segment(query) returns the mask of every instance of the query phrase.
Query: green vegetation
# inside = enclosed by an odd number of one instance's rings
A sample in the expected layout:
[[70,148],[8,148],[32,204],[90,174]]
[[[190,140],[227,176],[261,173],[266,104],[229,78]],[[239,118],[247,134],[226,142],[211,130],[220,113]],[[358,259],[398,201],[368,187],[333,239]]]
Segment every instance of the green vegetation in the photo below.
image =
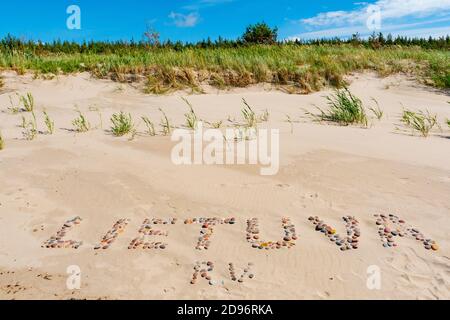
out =
[[26,112],[33,112],[34,110],[34,98],[32,94],[30,93],[28,93],[25,95],[20,96],[20,100],[22,103]]
[[241,111],[245,121],[246,122],[245,125],[246,128],[256,128],[257,124],[257,118],[256,114],[251,107],[244,98],[242,100],[245,106]]
[[172,131],[172,127],[168,118],[165,112],[160,108],[159,109],[161,113],[162,113],[163,117],[160,124],[162,128],[162,132],[164,136],[170,135]]
[[336,90],[334,95],[327,96],[329,109],[325,111],[319,108],[320,114],[316,115],[311,114],[316,121],[320,121],[333,122],[345,126],[353,124],[357,124],[367,126],[368,124],[366,113],[361,100],[355,96],[346,88],[340,90]]
[[277,42],[278,32],[278,28],[272,28],[265,23],[263,22],[248,26],[242,38],[243,42],[249,44],[274,44]]
[[[354,71],[373,70],[383,76],[401,72],[411,74],[428,84],[442,88],[450,88],[450,37],[435,39],[413,39],[385,37],[381,35],[375,36],[368,40],[362,40],[357,37],[344,41],[338,39],[328,40],[275,42],[276,30],[262,24],[250,27],[240,40],[234,41],[219,39],[214,42],[210,40],[199,42],[195,44],[172,43],[122,42],[107,43],[103,42],[82,43],[58,42],[43,44],[39,42],[24,42],[15,38],[8,37],[0,41],[0,69],[10,69],[22,73],[27,70],[34,71],[37,75],[67,73],[87,71],[100,78],[110,78],[117,81],[135,81],[145,76],[147,80],[146,91],[152,93],[165,93],[173,90],[190,89],[198,92],[200,84],[209,84],[218,88],[231,87],[243,87],[258,83],[269,83],[280,86],[290,93],[306,93],[319,90],[327,85],[339,88],[345,86],[344,76]],[[272,41],[267,41],[268,31],[272,33]]]
[[190,109],[188,113],[185,114],[186,124],[187,128],[191,129],[192,130],[196,130],[198,125],[198,118],[191,104],[186,98],[182,98],[183,101],[188,105],[189,109]]
[[111,118],[111,124],[112,122],[111,130],[114,136],[119,137],[123,136],[133,131],[134,127],[131,114],[126,114],[122,111],[118,114],[113,114]]
[[401,120],[403,124],[414,131],[418,131],[423,137],[427,137],[432,128],[437,125],[437,115],[432,115],[428,110],[415,112],[407,109],[406,108],[403,112]]
[[54,133],[54,120],[53,122],[46,111],[43,111],[44,117],[44,122],[47,128],[47,130],[50,135]]
[[38,133],[37,127],[37,123],[35,114],[32,110],[32,119],[29,121],[24,120],[24,125],[23,127],[24,131],[22,132],[23,136],[26,140],[30,140],[30,141],[35,139]]
[[79,116],[72,121],[72,125],[74,126],[74,130],[79,133],[83,133],[89,131],[91,127],[90,123],[89,122],[86,118],[81,112],[82,111],[77,110]]
[[3,150],[5,146],[5,144],[1,131],[0,132],[0,150]]
[[450,128],[450,119],[447,119],[446,121],[449,128]]
[[147,128],[147,134],[151,136],[156,136],[156,132],[154,124],[150,119],[150,118],[143,116],[141,118],[146,126]]
[[376,99],[372,98],[372,99],[376,104],[376,106],[374,107],[370,107],[369,110],[370,111],[375,115],[378,120],[380,120],[382,119],[384,115],[384,111],[380,108],[378,101]]

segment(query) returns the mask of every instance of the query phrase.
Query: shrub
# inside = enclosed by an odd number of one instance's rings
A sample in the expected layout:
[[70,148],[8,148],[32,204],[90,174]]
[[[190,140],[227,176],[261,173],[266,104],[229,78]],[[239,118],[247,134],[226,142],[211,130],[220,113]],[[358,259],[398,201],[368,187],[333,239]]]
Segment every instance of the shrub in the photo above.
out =
[[248,26],[245,32],[242,37],[244,42],[250,44],[273,44],[277,42],[278,32],[278,28],[272,28],[264,22],[263,22]]

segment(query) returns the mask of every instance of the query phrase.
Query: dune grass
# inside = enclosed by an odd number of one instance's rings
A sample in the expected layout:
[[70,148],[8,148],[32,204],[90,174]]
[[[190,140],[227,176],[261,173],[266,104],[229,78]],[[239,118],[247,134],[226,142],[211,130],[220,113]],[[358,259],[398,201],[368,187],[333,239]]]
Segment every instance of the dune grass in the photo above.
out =
[[299,46],[288,44],[280,45],[259,45],[224,48],[185,48],[181,50],[170,48],[140,48],[120,50],[99,54],[87,52],[79,53],[19,51],[13,52],[4,50],[0,52],[0,69],[11,69],[20,72],[30,70],[40,74],[55,74],[87,71],[101,78],[109,78],[119,81],[134,81],[143,77],[147,78],[147,93],[165,93],[173,90],[190,89],[197,90],[200,84],[206,83],[219,88],[230,87],[245,87],[252,84],[265,83],[289,87],[289,93],[306,93],[319,90],[325,86],[340,88],[345,85],[344,76],[352,72],[366,70],[376,71],[381,75],[403,72],[415,75],[420,80],[440,88],[450,88],[450,54],[449,50],[427,49],[416,47],[384,47],[376,50],[362,46],[355,46],[350,44],[330,45],[307,45]]
[[114,136],[119,137],[123,136],[133,131],[134,127],[134,126],[131,114],[125,114],[122,110],[121,112],[117,114],[113,114],[110,120],[111,120],[112,126],[111,125],[111,130]]
[[73,120],[72,123],[72,124],[74,127],[75,132],[82,133],[87,132],[90,130],[91,126],[89,122],[86,118],[81,112],[82,111],[77,110],[78,114],[78,117]]
[[1,131],[0,132],[0,151],[4,149],[5,145],[5,144]]
[[345,126],[352,125],[361,125],[367,128],[368,121],[365,109],[361,100],[350,92],[348,88],[337,89],[334,94],[327,96],[326,98],[328,102],[328,109],[324,110],[318,107],[320,114],[310,114],[314,120],[334,123]]
[[34,110],[34,98],[32,94],[28,92],[24,95],[22,95],[20,96],[20,100],[22,103],[26,112],[33,112]]
[[449,128],[450,128],[450,119],[447,119],[446,122]]
[[438,124],[437,119],[437,115],[431,114],[428,110],[415,112],[407,109],[404,109],[402,114],[401,121],[406,127],[412,129],[413,133],[416,131],[420,133],[424,137],[428,137],[430,131]]
[[143,116],[141,118],[146,126],[147,127],[147,131],[146,133],[151,136],[156,136],[156,132],[154,124],[149,117]]
[[384,114],[384,112],[379,105],[378,101],[376,99],[372,98],[372,102],[373,101],[375,102],[376,106],[370,107],[369,110],[370,111],[374,114],[377,119],[380,120],[383,118]]
[[44,122],[47,128],[47,131],[51,136],[54,132],[55,125],[54,122],[50,117],[46,111],[43,111],[44,117]]
[[32,115],[31,120],[27,121],[23,119],[23,129],[22,134],[24,138],[25,139],[30,141],[35,139],[36,138],[38,133],[36,117],[34,111],[32,111],[31,114]]
[[182,98],[182,100],[186,103],[189,108],[189,112],[185,114],[186,123],[186,127],[192,130],[196,130],[198,125],[199,120],[197,115],[194,110],[192,105],[186,98]]

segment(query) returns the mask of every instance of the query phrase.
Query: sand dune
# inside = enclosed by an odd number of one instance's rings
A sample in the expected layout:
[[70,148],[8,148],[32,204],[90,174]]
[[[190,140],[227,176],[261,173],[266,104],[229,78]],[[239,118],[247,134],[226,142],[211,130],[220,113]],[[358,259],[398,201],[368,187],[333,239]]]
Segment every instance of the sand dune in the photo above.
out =
[[[381,121],[373,118],[369,129],[313,123],[304,116],[304,109],[314,111],[314,104],[324,108],[329,90],[308,95],[290,95],[263,86],[219,92],[211,89],[203,95],[188,95],[182,92],[165,96],[145,95],[131,86],[92,78],[87,74],[59,77],[46,81],[5,72],[5,87],[0,94],[0,129],[6,141],[5,149],[0,152],[0,299],[66,299],[70,298],[143,299],[450,299],[450,131],[442,122],[450,116],[449,94],[422,86],[401,75],[381,79],[369,74],[352,76],[350,89],[368,105],[376,98],[386,115]],[[159,124],[161,107],[176,126],[182,125],[187,108],[180,96],[187,97],[201,118],[211,122],[241,117],[242,97],[259,112],[268,109],[271,119],[261,126],[280,129],[280,170],[276,176],[260,176],[258,166],[174,166],[169,155],[174,144],[165,136],[150,137],[142,134],[143,123],[132,141],[127,137],[115,138],[108,132],[110,115],[121,110],[131,113],[136,120],[145,114]],[[55,122],[56,130],[54,135],[41,134],[33,141],[24,140],[20,126],[22,114],[8,113],[9,97],[14,92],[31,92],[35,98],[39,129],[44,131],[42,111],[44,107]],[[396,239],[399,247],[385,248],[381,242],[374,214],[396,214],[439,244],[439,251],[426,250],[422,243],[408,237]],[[352,215],[358,220],[361,233],[359,249],[342,252],[308,221],[309,216],[318,216],[342,235],[346,230],[342,217]],[[295,226],[298,239],[291,249],[269,250],[254,249],[246,239],[247,219],[259,218],[261,239],[282,240],[281,219],[287,216]],[[398,130],[402,105],[412,109],[427,109],[437,114],[442,124],[442,131],[436,130],[426,139]],[[175,225],[159,225],[154,228],[170,232],[168,237],[154,237],[153,241],[164,241],[168,246],[163,250],[128,250],[145,218],[179,218]],[[78,216],[84,220],[67,234],[68,239],[84,241],[79,249],[46,249],[41,245],[59,230],[66,221]],[[195,250],[202,225],[184,223],[184,219],[195,218],[235,218],[237,223],[215,225],[209,250]],[[108,250],[93,250],[112,225],[121,218],[129,219],[129,224]],[[191,281],[196,261],[214,261],[213,286],[201,278],[193,285]],[[93,127],[91,131],[81,134],[71,131],[76,107],[87,116]],[[77,265],[81,271],[81,289],[67,288],[67,267]],[[367,286],[369,266],[378,266],[381,273],[381,289],[372,291]],[[239,276],[250,261],[253,280],[246,277],[243,283],[231,280],[228,263],[234,263]],[[292,125],[286,121],[286,114],[296,121]]]

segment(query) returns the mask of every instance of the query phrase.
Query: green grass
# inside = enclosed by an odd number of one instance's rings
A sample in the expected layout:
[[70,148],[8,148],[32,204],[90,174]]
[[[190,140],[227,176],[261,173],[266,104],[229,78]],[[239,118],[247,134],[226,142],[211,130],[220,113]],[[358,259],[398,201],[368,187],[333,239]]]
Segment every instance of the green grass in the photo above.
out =
[[162,134],[166,136],[171,134],[172,130],[172,126],[165,112],[160,108],[159,109],[163,116],[160,124],[162,128]]
[[26,112],[33,112],[34,110],[34,98],[32,94],[30,93],[28,93],[25,95],[20,96],[20,100],[22,103]]
[[241,112],[244,118],[245,122],[245,127],[250,128],[256,128],[257,126],[257,118],[256,114],[252,108],[243,97],[242,102],[244,103],[244,107]]
[[344,76],[352,72],[366,70],[376,71],[382,76],[402,72],[414,75],[420,80],[440,88],[450,88],[450,50],[425,49],[418,47],[384,47],[376,50],[362,46],[356,46],[348,44],[334,45],[307,45],[299,46],[287,44],[285,45],[258,45],[233,48],[187,48],[176,50],[169,48],[135,49],[119,50],[101,54],[90,53],[36,52],[16,52],[0,51],[0,69],[10,69],[19,71],[30,70],[38,74],[52,74],[88,71],[99,78],[111,78],[118,81],[125,81],[136,79],[136,75],[142,75],[148,78],[147,92],[160,93],[189,88],[196,90],[200,84],[205,83],[218,87],[244,87],[252,84],[265,82],[288,87],[291,93],[305,93],[319,90],[325,86],[341,87],[345,85]]
[[156,132],[154,124],[150,119],[149,117],[143,116],[141,118],[146,126],[147,128],[147,134],[151,136],[156,136]]
[[54,129],[55,127],[53,119],[52,121],[51,119],[46,111],[43,111],[44,117],[44,122],[47,128],[48,133],[51,135],[54,133]]
[[367,127],[368,123],[366,112],[360,99],[352,94],[347,88],[336,90],[334,94],[326,97],[328,104],[328,110],[323,110],[319,108],[320,114],[312,115],[315,120],[335,123],[346,126],[355,124]]
[[1,131],[0,132],[0,150],[3,150],[5,146],[5,144]]
[[447,119],[446,122],[449,128],[450,128],[450,119]]
[[372,98],[373,101],[375,102],[376,106],[372,107],[369,108],[369,112],[370,110],[375,116],[378,120],[380,120],[382,119],[384,115],[384,111],[380,108],[378,101],[376,99]]
[[192,130],[196,130],[198,125],[198,121],[199,121],[198,117],[194,110],[192,105],[191,104],[186,98],[182,98],[182,100],[186,103],[189,108],[189,112],[185,114],[186,123],[186,127]]
[[111,124],[112,122],[111,130],[114,136],[119,137],[123,136],[133,131],[134,127],[134,126],[131,114],[125,114],[122,110],[121,112],[117,114],[113,114],[111,118]]
[[420,133],[424,137],[428,137],[430,131],[438,124],[437,119],[437,115],[431,114],[428,110],[415,112],[407,109],[404,109],[402,115],[401,120],[404,125],[409,128],[414,132],[416,131]]
[[78,114],[78,117],[73,120],[72,123],[72,124],[74,127],[75,132],[82,133],[87,132],[90,130],[91,126],[89,122],[86,118],[81,112],[82,111],[77,110]]
[[35,139],[36,138],[38,133],[36,117],[34,112],[33,111],[31,112],[32,116],[31,120],[28,121],[24,120],[23,125],[23,130],[22,134],[24,138],[25,139],[30,141]]

